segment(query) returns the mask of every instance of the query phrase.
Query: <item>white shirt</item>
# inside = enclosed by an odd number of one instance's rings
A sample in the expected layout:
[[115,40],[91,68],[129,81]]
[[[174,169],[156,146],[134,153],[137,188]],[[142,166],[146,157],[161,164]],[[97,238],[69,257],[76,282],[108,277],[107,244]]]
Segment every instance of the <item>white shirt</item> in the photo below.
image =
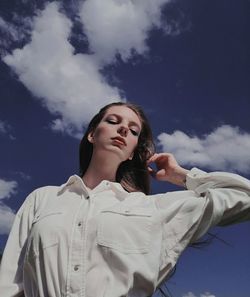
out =
[[187,190],[147,196],[139,192],[128,193],[117,183],[103,181],[93,190],[89,192],[80,177],[76,175],[70,177],[66,184],[59,187],[49,186],[37,189],[29,195],[17,213],[3,256],[0,273],[0,296],[7,297],[18,296],[23,289],[26,297],[118,297],[122,296],[139,297],[152,295],[156,288],[169,274],[185,247],[202,236],[210,227],[218,224],[223,225],[250,219],[250,181],[235,174],[217,172],[208,174],[195,168],[187,174]]

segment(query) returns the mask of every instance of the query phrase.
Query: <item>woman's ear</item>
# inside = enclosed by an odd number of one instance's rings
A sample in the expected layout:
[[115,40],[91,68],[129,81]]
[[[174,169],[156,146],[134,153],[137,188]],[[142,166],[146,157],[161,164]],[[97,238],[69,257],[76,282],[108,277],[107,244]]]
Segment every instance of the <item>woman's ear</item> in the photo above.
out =
[[132,160],[134,155],[134,152],[133,152],[128,159],[128,160]]
[[93,143],[94,141],[94,134],[93,136],[94,132],[95,131],[92,131],[88,134],[87,138],[90,143]]

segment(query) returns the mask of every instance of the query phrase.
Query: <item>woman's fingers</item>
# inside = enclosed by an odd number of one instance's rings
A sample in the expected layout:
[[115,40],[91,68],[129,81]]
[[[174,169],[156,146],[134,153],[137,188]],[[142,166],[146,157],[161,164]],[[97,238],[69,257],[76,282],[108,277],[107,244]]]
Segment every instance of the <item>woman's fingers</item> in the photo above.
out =
[[156,165],[156,169],[154,169],[150,166],[148,166],[148,170],[151,176],[159,180],[164,180],[166,176],[166,172],[168,168],[168,162],[169,154],[167,153],[161,153],[157,154],[156,152],[148,161],[148,164],[152,164],[152,163]]
[[154,155],[149,158],[148,163],[148,164],[154,162],[159,154],[155,153]]
[[156,173],[156,171],[151,168],[152,167],[148,166],[148,170],[149,174],[153,177],[155,177]]
[[[169,153],[156,153],[148,160],[148,164],[148,168],[150,175],[158,180],[171,182],[172,183],[178,185],[183,186],[185,181],[188,170],[185,169],[180,166],[173,155]],[[156,168],[157,169],[153,169],[152,166],[149,166],[151,163],[155,164]]]

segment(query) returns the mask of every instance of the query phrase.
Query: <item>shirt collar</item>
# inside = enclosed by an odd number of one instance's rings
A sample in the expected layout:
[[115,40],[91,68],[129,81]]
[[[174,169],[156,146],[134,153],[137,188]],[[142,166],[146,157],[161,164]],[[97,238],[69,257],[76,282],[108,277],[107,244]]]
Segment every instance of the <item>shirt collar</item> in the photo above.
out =
[[[67,187],[73,184],[78,181],[82,180],[78,175],[74,175],[70,176],[66,182],[60,186],[59,187],[58,193],[59,192],[63,192],[66,188]],[[87,190],[83,182],[83,180],[82,182],[83,186],[85,190]]]
[[[105,180],[104,180],[92,190],[92,192],[96,192],[104,185],[107,187],[105,188],[109,187],[112,191],[116,193],[117,197],[122,200],[128,195],[128,192],[122,187],[120,183],[116,182],[112,182]],[[84,193],[89,194],[88,189],[84,183],[81,177],[75,174],[75,175],[70,176],[66,182],[59,187],[58,193],[62,193],[66,188],[76,183],[79,183]]]

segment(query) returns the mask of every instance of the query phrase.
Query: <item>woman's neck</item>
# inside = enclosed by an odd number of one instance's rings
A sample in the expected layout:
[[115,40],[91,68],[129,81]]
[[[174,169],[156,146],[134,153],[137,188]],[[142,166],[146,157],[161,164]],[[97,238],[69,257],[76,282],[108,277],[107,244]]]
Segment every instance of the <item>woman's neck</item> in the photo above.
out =
[[117,158],[110,158],[110,156],[106,159],[102,152],[101,154],[93,154],[89,165],[82,179],[87,187],[91,189],[95,188],[100,182],[104,180],[115,181],[116,177],[116,173],[119,165]]

